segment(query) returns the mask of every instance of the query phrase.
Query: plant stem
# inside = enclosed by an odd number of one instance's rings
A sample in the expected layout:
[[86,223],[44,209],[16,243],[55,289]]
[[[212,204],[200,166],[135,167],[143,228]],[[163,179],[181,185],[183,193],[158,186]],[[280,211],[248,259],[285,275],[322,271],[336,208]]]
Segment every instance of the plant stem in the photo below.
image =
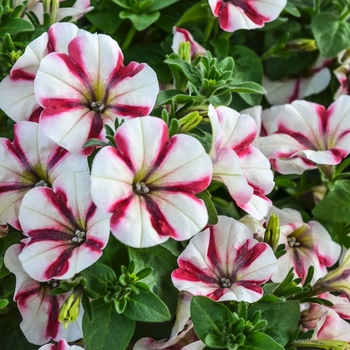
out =
[[132,25],[123,44],[122,45],[121,50],[122,48],[122,51],[126,50],[129,46],[132,40],[136,33],[136,28]]

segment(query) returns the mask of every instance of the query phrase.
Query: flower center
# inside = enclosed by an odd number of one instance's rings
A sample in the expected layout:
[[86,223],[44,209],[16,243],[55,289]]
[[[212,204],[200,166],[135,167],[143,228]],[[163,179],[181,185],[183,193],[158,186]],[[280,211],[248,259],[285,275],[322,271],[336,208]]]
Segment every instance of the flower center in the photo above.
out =
[[75,235],[72,239],[73,242],[78,243],[82,243],[80,242],[84,241],[86,233],[83,231],[77,230],[75,231]]
[[138,182],[135,184],[134,191],[137,194],[145,194],[149,193],[149,189],[144,182]]
[[43,180],[38,181],[35,185],[35,187],[48,187],[48,184]]
[[227,288],[231,287],[231,283],[230,279],[223,277],[221,278],[220,279],[220,287],[223,288]]
[[295,237],[291,236],[292,237],[288,237],[287,239],[289,247],[291,247],[291,248],[300,246],[301,243],[298,241],[297,240]]
[[96,101],[98,102],[91,102],[91,105],[90,105],[92,109],[93,110],[97,112],[102,112],[104,110],[105,106],[102,102]]

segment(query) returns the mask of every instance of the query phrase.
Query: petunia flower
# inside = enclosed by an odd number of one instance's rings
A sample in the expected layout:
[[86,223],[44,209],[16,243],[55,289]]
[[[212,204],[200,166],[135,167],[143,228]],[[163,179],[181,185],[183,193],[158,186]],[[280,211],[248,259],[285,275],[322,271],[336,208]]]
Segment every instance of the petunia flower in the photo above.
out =
[[218,224],[209,228],[195,236],[180,255],[178,261],[179,268],[173,271],[172,280],[175,287],[181,291],[185,290],[195,295],[202,295],[218,301],[231,300],[244,301],[252,303],[260,299],[263,295],[262,284],[266,282],[273,276],[277,269],[277,261],[271,248],[265,243],[259,242],[253,238],[253,233],[243,224],[231,218],[219,216]]
[[202,229],[207,223],[208,215],[204,202],[194,195],[205,190],[211,182],[212,166],[210,158],[199,141],[190,136],[182,134],[175,135],[169,139],[167,126],[161,119],[153,117],[142,117],[127,121],[118,128],[114,137],[116,148],[110,147],[104,147],[97,154],[94,159],[91,172],[92,180],[92,197],[98,208],[113,214],[111,220],[111,230],[114,236],[122,242],[133,247],[150,247],[164,242],[170,237],[176,240],[187,240]]
[[16,277],[16,284],[14,298],[16,302],[23,319],[19,326],[29,342],[37,345],[41,345],[46,343],[52,339],[55,340],[65,339],[68,341],[74,341],[83,337],[82,328],[82,321],[83,311],[82,306],[79,316],[74,322],[70,323],[66,329],[58,320],[58,316],[60,308],[69,294],[67,293],[57,295],[53,295],[49,292],[58,285],[57,280],[50,280],[46,282],[39,282],[31,278],[23,269],[18,257],[22,250],[22,244],[16,244],[9,247],[5,254],[4,261],[5,265]]
[[344,320],[332,309],[326,306],[318,304],[312,303],[309,308],[301,313],[301,324],[307,329],[314,329],[311,339],[338,340],[343,341],[350,342],[350,324]]
[[271,206],[271,201],[265,196],[273,190],[274,182],[270,164],[266,157],[255,147],[251,144],[255,139],[257,132],[257,126],[252,117],[246,114],[241,114],[231,108],[225,107],[219,107],[215,109],[211,104],[208,112],[213,132],[213,140],[211,149],[209,154],[213,162],[213,179],[225,184],[231,196],[235,201],[238,206],[256,218],[260,219],[265,215]]
[[70,346],[65,339],[60,339],[57,344],[57,346],[53,344],[48,344],[44,345],[37,350],[85,350],[82,347],[75,345]]
[[89,170],[86,157],[72,155],[66,150],[61,147],[44,135],[38,123],[23,121],[14,125],[14,141],[12,142],[5,138],[0,138],[0,224],[8,223],[20,231],[21,226],[18,220],[19,209],[23,196],[31,189],[40,186],[52,186],[57,176],[65,172],[76,173],[81,172],[87,174]]
[[322,58],[324,57],[320,56],[313,65],[310,70],[311,71],[307,76],[303,75],[298,78],[288,78],[278,81],[272,81],[265,77],[264,76],[263,85],[266,90],[265,99],[272,105],[276,105],[289,103],[320,92],[324,90],[329,84],[331,80],[331,73],[328,67],[332,60]]
[[85,33],[72,39],[68,46],[68,54],[55,52],[43,58],[36,76],[34,85],[35,97],[43,108],[40,118],[40,123],[45,134],[63,147],[74,153],[92,154],[93,147],[82,149],[87,140],[93,138],[104,138],[104,123],[114,127],[115,118],[137,117],[148,115],[153,107],[159,90],[156,74],[148,65],[132,62],[124,67],[122,53],[117,42],[107,35]]
[[278,259],[278,269],[276,273],[271,279],[275,282],[280,282],[285,278],[292,267],[294,268],[294,274],[299,277],[304,281],[310,266],[314,266],[314,273],[312,283],[314,283],[320,278],[327,274],[327,268],[332,266],[338,261],[341,251],[341,247],[338,243],[334,242],[326,229],[321,224],[316,221],[311,221],[304,223],[300,213],[298,211],[288,208],[280,209],[273,207],[270,212],[279,216],[280,224],[280,238],[278,244],[285,244],[286,253]]
[[313,294],[316,295],[327,292],[338,292],[346,295],[349,300],[350,298],[350,249],[348,249],[339,267],[327,273],[324,277],[317,281],[313,287]]
[[273,133],[265,137],[260,137],[260,149],[271,162],[276,170],[283,174],[297,173],[300,174],[305,170],[310,168],[309,164],[334,165],[339,164],[350,152],[350,96],[344,95],[331,104],[328,109],[321,105],[311,102],[298,100],[281,107],[275,119],[265,120],[265,126],[271,122]]
[[206,53],[206,49],[196,42],[193,37],[191,33],[185,29],[174,26],[173,29],[173,34],[174,34],[171,49],[176,53],[178,53],[179,46],[181,42],[189,42],[190,44],[190,54],[192,58],[194,58],[200,55],[205,55]]
[[43,34],[30,43],[11,69],[10,75],[4,78],[0,83],[0,108],[12,119],[17,122],[27,120],[38,122],[42,109],[34,95],[34,82],[41,60],[47,55],[52,52],[68,52],[68,43],[76,36],[86,31],[80,29],[75,25],[71,23],[56,23],[49,28],[48,32]]
[[338,99],[340,96],[345,95],[350,95],[350,60],[349,60],[334,70],[333,72],[337,79],[340,85],[336,92],[334,96],[334,100]]
[[260,28],[264,26],[266,22],[270,22],[276,19],[280,14],[286,5],[287,1],[285,0],[209,0],[209,4],[215,17],[218,17],[220,26],[224,31],[231,32],[241,29],[251,29]]
[[102,254],[102,249],[106,246],[109,236],[109,221],[110,215],[101,212],[92,201],[90,193],[90,176],[86,174],[62,174],[54,181],[53,188],[43,187],[34,188],[25,195],[20,208],[19,219],[24,235],[28,237],[23,240],[25,246],[18,258],[27,274],[36,280],[44,282],[53,279],[69,279],[98,260]]

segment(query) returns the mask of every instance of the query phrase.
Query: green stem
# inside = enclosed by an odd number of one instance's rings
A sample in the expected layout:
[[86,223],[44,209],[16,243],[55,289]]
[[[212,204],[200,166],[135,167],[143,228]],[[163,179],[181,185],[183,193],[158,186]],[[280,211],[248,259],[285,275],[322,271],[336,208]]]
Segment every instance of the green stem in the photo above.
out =
[[135,27],[132,25],[123,44],[122,45],[121,50],[122,48],[122,51],[126,50],[130,45],[136,33],[137,32]]
[[318,0],[315,0],[315,14],[319,14],[320,12],[320,2],[322,1]]
[[203,40],[205,43],[207,42],[209,38],[215,21],[215,17],[211,15],[210,16],[210,17],[206,27],[204,35]]
[[350,9],[349,9],[343,13],[340,17],[339,20],[342,21],[346,22],[347,20],[350,16]]

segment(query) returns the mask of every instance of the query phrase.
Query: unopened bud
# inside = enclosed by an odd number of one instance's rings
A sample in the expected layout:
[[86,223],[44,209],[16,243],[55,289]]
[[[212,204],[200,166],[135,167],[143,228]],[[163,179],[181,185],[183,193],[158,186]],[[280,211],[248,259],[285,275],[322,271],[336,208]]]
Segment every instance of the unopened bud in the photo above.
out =
[[280,227],[279,216],[278,216],[273,213],[270,216],[264,236],[264,242],[268,244],[273,250],[275,250],[278,244],[280,236]]
[[203,118],[198,111],[194,111],[192,112],[191,112],[184,117],[179,120],[179,132],[184,133],[188,132],[195,128],[202,120]]
[[74,293],[72,293],[64,303],[60,309],[58,320],[61,323],[63,323],[65,329],[67,328],[68,324],[74,322],[77,318],[79,314],[80,310],[80,296],[79,296]]

